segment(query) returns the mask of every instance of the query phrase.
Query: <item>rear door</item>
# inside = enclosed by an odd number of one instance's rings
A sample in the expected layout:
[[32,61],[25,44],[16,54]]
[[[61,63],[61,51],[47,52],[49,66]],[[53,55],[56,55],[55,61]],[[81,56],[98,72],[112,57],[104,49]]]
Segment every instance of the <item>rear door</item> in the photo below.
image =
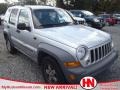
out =
[[9,18],[7,26],[6,26],[9,31],[9,33],[10,35],[8,36],[11,36],[12,43],[16,46],[15,47],[19,45],[19,43],[18,36],[16,32],[17,28],[17,21],[18,11],[20,11],[16,8],[12,9],[11,10],[10,17]]
[[5,14],[4,23],[4,31],[8,33],[9,33],[9,24],[8,26],[9,22],[9,19],[11,11],[10,7],[9,10],[8,8]]

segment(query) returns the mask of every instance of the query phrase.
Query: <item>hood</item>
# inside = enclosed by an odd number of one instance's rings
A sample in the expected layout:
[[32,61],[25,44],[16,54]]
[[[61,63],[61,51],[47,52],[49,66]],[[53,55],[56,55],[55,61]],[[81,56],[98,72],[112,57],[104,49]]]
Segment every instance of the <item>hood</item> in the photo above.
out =
[[107,41],[111,39],[110,35],[102,31],[89,27],[82,25],[73,25],[69,26],[56,27],[52,28],[47,28],[43,30],[38,30],[40,31],[36,33],[39,34],[40,34],[40,35],[48,38],[63,44],[67,45],[71,47],[76,48],[81,45],[84,45],[88,47],[88,48],[93,47],[97,45],[102,44],[102,43]]
[[92,19],[97,18],[97,17],[93,15],[91,16],[86,16],[86,18]]
[[85,19],[83,18],[78,17],[74,17],[73,16],[74,20],[81,21],[85,21]]
[[94,16],[88,16],[86,17],[85,17],[87,21],[99,22],[99,21],[98,17]]

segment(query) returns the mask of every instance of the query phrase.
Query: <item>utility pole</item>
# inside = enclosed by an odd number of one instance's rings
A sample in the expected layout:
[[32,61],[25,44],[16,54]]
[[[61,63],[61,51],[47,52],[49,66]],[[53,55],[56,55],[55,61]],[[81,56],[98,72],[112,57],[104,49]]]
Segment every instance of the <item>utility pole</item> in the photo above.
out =
[[40,1],[36,0],[36,5],[40,4],[39,3],[39,2]]

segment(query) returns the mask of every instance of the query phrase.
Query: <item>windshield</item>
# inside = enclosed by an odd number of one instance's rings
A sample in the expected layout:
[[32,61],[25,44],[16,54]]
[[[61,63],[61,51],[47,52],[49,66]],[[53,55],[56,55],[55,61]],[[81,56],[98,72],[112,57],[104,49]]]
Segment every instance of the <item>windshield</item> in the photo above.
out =
[[55,9],[57,10],[53,9],[36,9],[38,10],[33,10],[33,14],[34,24],[35,28],[42,28],[40,27],[45,28],[49,27],[62,26],[72,24],[74,23],[72,18],[71,18],[67,12],[61,9]]
[[94,14],[92,12],[88,11],[81,11],[87,16],[93,16]]
[[70,12],[72,15],[73,16],[77,17],[81,17],[81,12],[79,11],[70,11]]

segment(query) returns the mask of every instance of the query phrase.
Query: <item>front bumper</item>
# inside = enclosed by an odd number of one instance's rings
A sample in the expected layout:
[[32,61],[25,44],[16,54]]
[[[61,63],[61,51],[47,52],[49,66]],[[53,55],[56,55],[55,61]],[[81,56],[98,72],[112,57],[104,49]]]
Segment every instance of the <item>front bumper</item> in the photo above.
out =
[[74,75],[76,78],[73,80],[69,80],[66,76],[67,81],[70,83],[79,83],[81,78],[85,76],[95,76],[99,73],[103,71],[107,68],[112,64],[113,64],[116,59],[118,58],[118,54],[117,51],[113,51],[112,53],[100,61],[90,66],[86,67],[82,67],[70,69],[67,69],[65,76],[72,75]]
[[88,26],[90,25],[92,27],[97,29],[101,29],[105,26],[104,23],[100,22],[96,22],[90,21],[92,22],[87,22]]
[[95,28],[100,29],[104,27],[104,24],[100,22],[94,22],[92,26]]

